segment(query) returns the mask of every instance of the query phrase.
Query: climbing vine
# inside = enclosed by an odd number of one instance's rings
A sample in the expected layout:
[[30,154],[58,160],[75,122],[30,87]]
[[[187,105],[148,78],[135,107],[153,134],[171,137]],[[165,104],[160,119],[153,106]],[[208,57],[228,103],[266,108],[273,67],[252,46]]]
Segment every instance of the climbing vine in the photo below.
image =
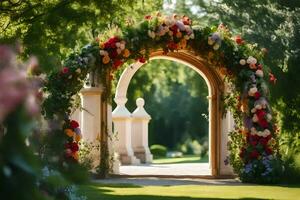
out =
[[[69,56],[63,63],[61,70],[52,72],[48,77],[48,81],[44,89],[48,96],[43,105],[43,111],[46,118],[64,121],[64,128],[68,122],[74,102],[73,96],[77,94],[83,86],[88,74],[97,74],[107,91],[110,92],[110,81],[113,77],[113,73],[121,67],[125,62],[146,62],[152,51],[162,50],[166,55],[170,52],[189,51],[207,60],[211,67],[218,71],[227,83],[230,91],[224,95],[224,102],[225,108],[230,110],[233,114],[235,122],[235,130],[230,133],[229,151],[230,149],[229,162],[243,181],[252,182],[271,182],[275,181],[280,168],[276,131],[272,117],[272,111],[268,102],[269,92],[266,77],[274,84],[277,80],[263,62],[263,58],[267,51],[266,49],[259,49],[257,45],[248,43],[238,35],[234,36],[225,25],[206,27],[192,26],[192,21],[186,16],[164,16],[159,13],[154,15],[147,15],[141,23],[124,27],[117,35],[107,37],[103,34],[77,52]],[[103,144],[101,151],[107,152],[107,144]]]

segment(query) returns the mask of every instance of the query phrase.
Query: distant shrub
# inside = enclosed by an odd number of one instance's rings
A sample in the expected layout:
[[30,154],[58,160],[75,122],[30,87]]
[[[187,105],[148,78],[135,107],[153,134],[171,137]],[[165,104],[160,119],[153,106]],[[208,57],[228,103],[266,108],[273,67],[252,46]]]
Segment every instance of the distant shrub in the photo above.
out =
[[300,183],[300,153],[296,153],[298,154],[293,154],[285,155],[283,158],[283,165],[284,167],[282,180],[286,183]]
[[166,147],[162,145],[156,144],[152,145],[151,144],[150,150],[153,156],[156,157],[165,157],[167,153],[167,147]]
[[203,156],[207,155],[208,149],[208,144],[209,143],[205,142],[202,144],[200,144],[198,140],[193,140],[190,138],[188,138],[184,143],[180,145],[179,150],[185,154],[192,155],[200,155],[201,157],[205,157]]

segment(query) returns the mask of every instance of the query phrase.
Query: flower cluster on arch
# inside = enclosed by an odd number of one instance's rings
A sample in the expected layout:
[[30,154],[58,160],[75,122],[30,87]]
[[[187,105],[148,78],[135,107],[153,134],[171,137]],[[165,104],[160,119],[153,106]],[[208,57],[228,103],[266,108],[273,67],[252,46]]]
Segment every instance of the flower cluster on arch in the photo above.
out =
[[275,166],[278,156],[276,134],[272,117],[272,112],[268,100],[268,86],[265,80],[266,74],[272,83],[276,83],[276,78],[263,63],[263,59],[266,49],[259,49],[257,45],[249,44],[238,35],[234,36],[226,26],[222,24],[218,26],[208,27],[192,26],[192,20],[185,16],[164,16],[159,13],[146,16],[141,23],[124,27],[119,35],[115,35],[108,38],[99,36],[90,44],[82,48],[80,52],[72,54],[66,59],[60,72],[54,72],[49,75],[46,90],[50,95],[44,104],[45,115],[52,116],[57,114],[70,115],[73,104],[73,97],[83,86],[84,81],[88,73],[96,70],[100,76],[107,77],[105,73],[111,74],[127,62],[146,62],[151,52],[157,50],[161,50],[165,53],[177,51],[189,51],[206,59],[208,64],[216,69],[234,88],[234,92],[227,96],[224,101],[228,107],[232,110],[236,124],[236,129],[230,134],[231,140],[229,145],[230,153],[229,160],[237,173],[245,180],[251,181],[258,177],[263,181],[270,181],[276,172]]

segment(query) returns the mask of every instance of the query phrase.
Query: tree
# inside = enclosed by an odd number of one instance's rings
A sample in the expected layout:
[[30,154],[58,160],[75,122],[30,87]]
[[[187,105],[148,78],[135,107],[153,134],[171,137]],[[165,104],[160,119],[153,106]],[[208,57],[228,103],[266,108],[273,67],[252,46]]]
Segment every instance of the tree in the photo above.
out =
[[[136,108],[135,101],[138,97],[142,97],[146,100],[145,108],[152,118],[150,123],[149,132],[149,144],[162,144],[172,149],[189,138],[200,140],[201,139],[207,137],[208,131],[208,123],[205,117],[208,113],[208,103],[206,97],[208,94],[208,89],[203,78],[200,77],[198,73],[190,69],[185,65],[165,60],[153,60],[141,68],[134,76],[130,83],[127,96],[128,97],[127,108],[132,111]],[[116,77],[115,85],[120,74]]]
[[[283,135],[287,136],[286,140],[287,144],[295,149],[299,149],[300,144],[299,140],[300,130],[300,99],[300,89],[298,86],[300,82],[298,75],[300,71],[299,65],[300,61],[300,48],[298,44],[300,43],[300,2],[296,0],[287,1],[279,0],[251,0],[247,1],[217,0],[210,1],[202,0],[177,0],[175,9],[170,12],[176,12],[180,13],[184,12],[188,15],[192,15],[194,19],[198,19],[204,23],[214,24],[217,25],[223,23],[233,30],[236,34],[240,34],[247,40],[255,42],[268,50],[268,54],[264,63],[271,68],[278,80],[275,86],[271,88],[271,101],[278,113]],[[188,4],[190,9],[186,9]]]
[[41,67],[47,71],[60,67],[60,61],[73,51],[78,49],[93,39],[102,30],[110,27],[114,24],[119,25],[125,24],[126,20],[132,18],[137,18],[141,17],[148,12],[161,8],[162,4],[161,0],[154,2],[150,1],[126,0],[58,0],[41,0],[11,1],[5,0],[0,2],[0,43],[13,43],[17,40],[20,40],[24,48],[23,57],[27,57],[30,55],[35,55],[38,57]]

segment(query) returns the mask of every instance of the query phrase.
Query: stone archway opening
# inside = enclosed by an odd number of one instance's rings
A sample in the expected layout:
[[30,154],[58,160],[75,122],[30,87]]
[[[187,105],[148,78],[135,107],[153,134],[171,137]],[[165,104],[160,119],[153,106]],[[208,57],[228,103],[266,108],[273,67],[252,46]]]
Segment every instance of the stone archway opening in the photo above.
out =
[[[227,166],[223,162],[228,154],[227,151],[227,134],[234,124],[229,113],[223,119],[220,102],[225,86],[219,73],[211,68],[200,58],[195,56],[189,52],[176,52],[165,55],[160,51],[151,53],[150,60],[161,59],[174,61],[183,64],[195,71],[204,79],[208,89],[208,94],[207,98],[209,103],[208,105],[209,115],[209,165],[203,165],[204,169],[202,173],[198,171],[185,174],[180,172],[180,175],[205,176],[233,175],[231,168]],[[138,108],[131,114],[128,110],[125,105],[127,101],[127,91],[131,80],[136,73],[145,63],[138,62],[131,65],[124,70],[118,82],[114,99],[117,105],[112,114],[112,118],[114,123],[114,132],[118,134],[118,139],[114,142],[115,150],[118,154],[122,164],[131,165],[138,165],[141,163],[151,163],[152,159],[148,144],[148,123],[151,118],[144,108],[144,102],[141,98],[137,100],[137,104]],[[141,168],[128,168],[123,168],[126,172],[130,172],[125,175],[154,175],[158,173],[155,173],[139,171],[137,170]],[[125,172],[122,169],[120,173]],[[176,176],[176,172],[172,175]]]

